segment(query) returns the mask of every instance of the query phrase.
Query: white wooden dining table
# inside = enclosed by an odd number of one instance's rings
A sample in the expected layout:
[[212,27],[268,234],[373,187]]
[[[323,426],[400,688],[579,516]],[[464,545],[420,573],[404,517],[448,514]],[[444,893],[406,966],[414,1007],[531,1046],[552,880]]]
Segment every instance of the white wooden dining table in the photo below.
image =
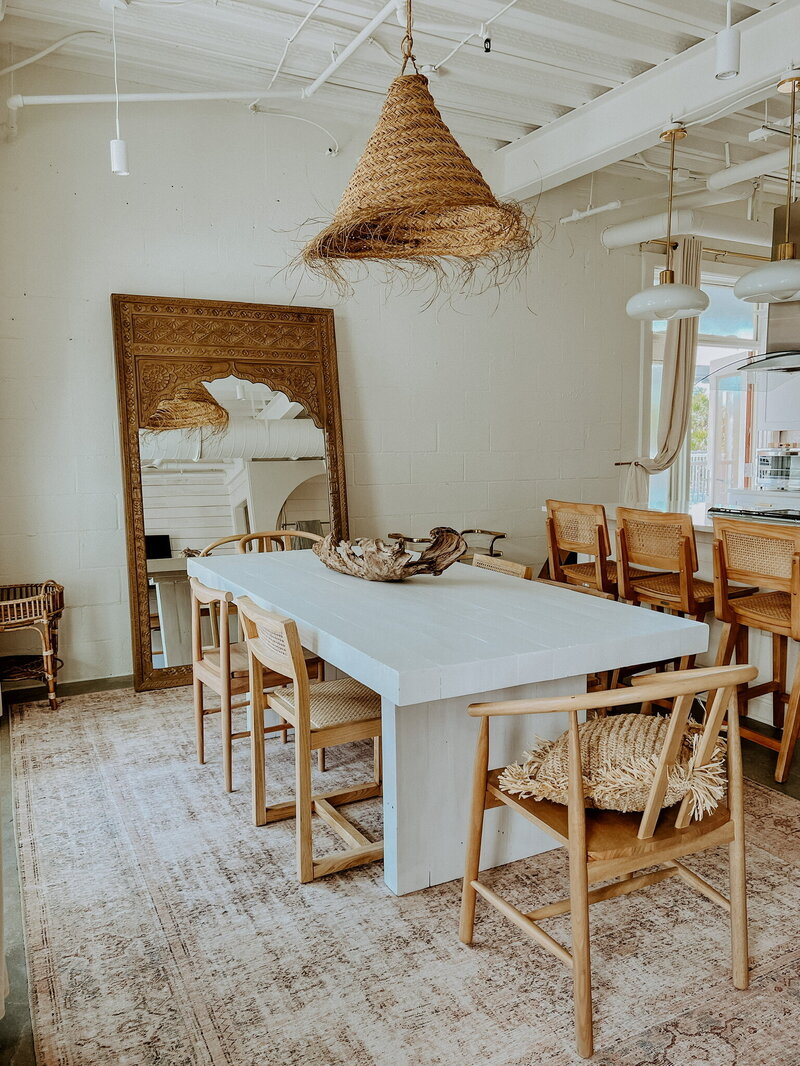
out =
[[[189,559],[188,572],[212,587],[251,597],[259,605],[295,620],[303,646],[381,695],[383,740],[384,876],[389,889],[400,895],[462,876],[471,773],[477,724],[467,713],[469,703],[584,692],[588,673],[701,653],[707,648],[708,627],[701,623],[457,563],[440,576],[419,576],[402,583],[369,582],[331,571],[309,550]],[[481,862],[483,870],[554,847],[552,839],[523,819],[509,820],[507,808],[488,812]],[[495,767],[515,760],[540,737],[555,738],[567,727],[562,715],[536,716],[536,720],[523,716],[493,721],[490,759]]]

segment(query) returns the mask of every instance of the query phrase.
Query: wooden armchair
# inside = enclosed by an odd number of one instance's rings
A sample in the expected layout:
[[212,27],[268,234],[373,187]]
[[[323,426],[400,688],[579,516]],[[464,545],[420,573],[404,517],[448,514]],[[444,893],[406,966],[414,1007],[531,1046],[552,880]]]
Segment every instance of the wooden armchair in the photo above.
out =
[[[696,752],[696,766],[710,762],[723,721],[737,686],[756,677],[756,668],[745,665],[680,672],[634,679],[638,687],[591,694],[471,705],[468,713],[480,720],[475,759],[459,935],[466,945],[473,941],[476,900],[479,895],[568,968],[573,974],[577,1053],[588,1059],[593,1051],[589,908],[592,903],[627,894],[675,875],[730,913],[734,985],[741,989],[749,987],[742,766],[737,714],[729,714],[727,762],[728,804],[693,822],[688,798],[674,808],[662,810],[670,770],[676,762],[695,694],[711,689],[716,690]],[[661,698],[675,700],[663,746],[643,814],[585,808],[578,713],[601,707],[624,707]],[[526,913],[480,881],[479,870],[484,811],[504,805],[536,825],[569,851],[569,897]],[[489,721],[497,716],[569,713],[568,805],[543,800],[523,799],[499,788],[501,769],[489,770]],[[720,845],[729,845],[730,900],[684,865],[683,858]],[[539,921],[562,914],[571,914],[572,950],[568,950],[541,927]],[[591,884],[616,879],[613,883],[590,889]],[[638,872],[655,865],[662,868],[645,874]]]
[[293,541],[305,541],[304,547],[310,548],[313,543],[323,541],[322,537],[316,534],[300,530],[275,530],[251,533],[239,538],[238,551],[244,553],[251,551],[259,552],[288,551],[294,549]]

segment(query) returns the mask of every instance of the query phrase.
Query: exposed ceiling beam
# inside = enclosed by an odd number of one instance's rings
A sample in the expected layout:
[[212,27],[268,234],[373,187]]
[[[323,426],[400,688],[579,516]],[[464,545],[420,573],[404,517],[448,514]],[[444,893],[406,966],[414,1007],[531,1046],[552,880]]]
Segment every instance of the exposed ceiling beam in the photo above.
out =
[[259,418],[268,419],[290,419],[294,418],[303,411],[302,405],[292,401],[282,393],[275,393],[267,404],[259,413]]
[[743,64],[741,73],[735,83],[717,81],[713,76],[713,40],[704,41],[671,59],[495,153],[486,174],[495,189],[503,195],[525,199],[612,164],[657,144],[661,128],[672,118],[691,123],[721,117],[761,101],[774,92],[779,74],[795,62],[796,42],[800,36],[800,0],[783,0],[741,23]]

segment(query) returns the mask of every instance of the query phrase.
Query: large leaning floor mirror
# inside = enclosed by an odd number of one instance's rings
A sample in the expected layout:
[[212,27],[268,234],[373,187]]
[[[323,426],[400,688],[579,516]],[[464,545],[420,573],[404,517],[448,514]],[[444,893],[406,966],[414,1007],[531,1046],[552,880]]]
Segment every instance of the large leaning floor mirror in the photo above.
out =
[[191,613],[186,559],[214,545],[213,554],[238,553],[240,537],[263,530],[296,530],[347,537],[347,514],[333,311],[321,309],[122,295],[112,296],[119,401],[134,658],[134,685],[138,691],[191,683]]

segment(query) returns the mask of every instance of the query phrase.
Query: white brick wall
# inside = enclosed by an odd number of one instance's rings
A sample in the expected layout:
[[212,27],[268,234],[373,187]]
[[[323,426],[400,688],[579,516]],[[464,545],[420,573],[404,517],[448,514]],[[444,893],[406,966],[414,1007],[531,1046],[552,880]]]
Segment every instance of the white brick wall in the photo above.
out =
[[[296,227],[333,210],[369,130],[349,130],[338,116],[329,119],[344,147],[338,158],[328,158],[322,136],[304,125],[251,116],[243,106],[212,104],[128,106],[122,116],[133,171],[129,179],[114,178],[107,167],[112,111],[102,107],[23,110],[19,139],[0,152],[0,221],[4,250],[0,276],[0,581],[54,576],[66,586],[68,609],[63,628],[64,679],[110,676],[130,672],[129,623],[109,292],[124,292],[335,307],[352,535],[421,534],[437,524],[508,529],[507,555],[538,563],[544,556],[541,504],[548,495],[589,500],[614,500],[619,487],[613,461],[633,448],[637,431],[639,330],[624,314],[625,299],[640,285],[638,256],[601,251],[598,221],[552,230],[536,251],[524,283],[468,299],[444,297],[425,310],[427,295],[384,286],[378,272],[357,283],[354,298],[342,301],[300,272],[284,270],[315,226]],[[17,74],[17,92],[107,91],[107,82],[35,68]],[[585,189],[573,187],[543,197],[537,211],[549,224],[585,198]],[[594,197],[625,195],[617,181],[604,180]]]

